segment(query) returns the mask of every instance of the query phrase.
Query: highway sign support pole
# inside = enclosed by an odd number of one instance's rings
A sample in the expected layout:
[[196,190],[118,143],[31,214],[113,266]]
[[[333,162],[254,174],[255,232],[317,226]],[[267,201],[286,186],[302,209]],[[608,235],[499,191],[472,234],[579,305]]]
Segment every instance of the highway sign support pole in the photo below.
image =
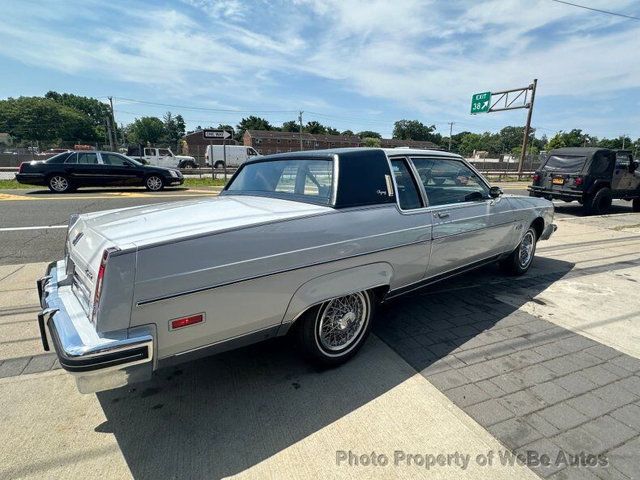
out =
[[523,171],[524,161],[526,155],[531,124],[532,114],[534,103],[537,84],[537,79],[534,79],[533,83],[528,87],[531,91],[531,98],[527,108],[528,108],[527,120],[524,131],[524,135],[521,154],[518,167],[518,180],[520,180]]
[[451,151],[452,141],[452,130],[454,123],[455,122],[449,122],[450,130],[449,140],[448,151]]

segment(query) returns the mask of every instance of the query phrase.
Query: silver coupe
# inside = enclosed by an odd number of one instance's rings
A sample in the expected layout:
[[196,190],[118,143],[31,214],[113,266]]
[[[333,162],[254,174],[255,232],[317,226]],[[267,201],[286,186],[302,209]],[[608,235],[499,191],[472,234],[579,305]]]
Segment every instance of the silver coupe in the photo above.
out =
[[308,359],[325,366],[336,366],[351,358],[363,344],[371,328],[376,304],[488,263],[499,262],[507,274],[524,274],[532,264],[537,241],[548,239],[554,231],[552,202],[539,198],[503,195],[499,187],[493,187],[461,156],[438,151],[401,149],[343,149],[288,153],[262,157],[243,164],[218,197],[128,208],[71,216],[63,259],[50,264],[38,285],[42,310],[38,318],[44,350],[55,349],[62,367],[75,376],[80,393],[95,392],[149,379],[158,368],[288,333],[295,335]]

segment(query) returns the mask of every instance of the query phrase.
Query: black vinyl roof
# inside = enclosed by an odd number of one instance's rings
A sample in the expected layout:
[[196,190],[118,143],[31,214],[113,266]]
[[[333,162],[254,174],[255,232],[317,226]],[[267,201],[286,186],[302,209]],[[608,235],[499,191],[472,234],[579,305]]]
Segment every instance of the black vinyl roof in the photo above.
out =
[[596,147],[566,147],[562,148],[554,149],[548,152],[548,156],[555,155],[580,156],[590,158],[599,152],[610,152],[611,150],[606,148]]

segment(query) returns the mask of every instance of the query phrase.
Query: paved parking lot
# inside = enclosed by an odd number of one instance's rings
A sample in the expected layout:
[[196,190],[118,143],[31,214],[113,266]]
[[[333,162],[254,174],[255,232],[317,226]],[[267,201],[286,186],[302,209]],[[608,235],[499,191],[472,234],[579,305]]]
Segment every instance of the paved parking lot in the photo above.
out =
[[[506,478],[601,479],[640,478],[640,296],[636,294],[640,280],[640,216],[622,205],[610,216],[590,217],[575,216],[569,207],[559,208],[559,229],[550,242],[540,243],[533,269],[523,278],[505,278],[492,266],[385,304],[380,310],[373,336],[355,360],[336,370],[318,371],[300,361],[287,338],[211,357],[163,371],[147,384],[91,395],[78,395],[72,380],[59,369],[54,356],[42,353],[34,318],[38,309],[34,281],[51,255],[57,255],[60,244],[41,254],[27,245],[24,258],[7,255],[0,267],[0,414],[0,478],[68,478],[87,474],[107,478],[175,478],[240,476],[250,478],[418,478]],[[78,199],[79,205],[88,210],[151,200],[125,197],[116,200]],[[509,462],[507,454],[531,452],[527,467]],[[389,457],[388,465],[365,463],[372,453]],[[65,207],[49,201],[46,208],[62,217]],[[447,461],[427,467],[428,459],[440,453]],[[33,222],[46,214],[30,208]],[[16,209],[11,222],[27,221]],[[535,460],[548,455],[548,467]],[[42,255],[36,264],[25,255]],[[489,451],[498,459],[488,464]]]

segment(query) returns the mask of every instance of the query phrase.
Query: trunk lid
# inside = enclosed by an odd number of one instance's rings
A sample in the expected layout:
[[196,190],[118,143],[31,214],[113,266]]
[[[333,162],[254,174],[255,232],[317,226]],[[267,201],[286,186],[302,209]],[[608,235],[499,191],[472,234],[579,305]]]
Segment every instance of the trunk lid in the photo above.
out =
[[133,245],[137,247],[168,241],[172,241],[191,236],[244,227],[266,222],[290,219],[332,211],[329,207],[264,197],[236,195],[132,207],[81,215],[78,225],[72,229],[72,236],[76,231],[76,227],[92,231],[79,238],[77,248],[88,250],[83,254],[90,265],[99,265],[100,256],[103,249],[109,246],[124,248]]

